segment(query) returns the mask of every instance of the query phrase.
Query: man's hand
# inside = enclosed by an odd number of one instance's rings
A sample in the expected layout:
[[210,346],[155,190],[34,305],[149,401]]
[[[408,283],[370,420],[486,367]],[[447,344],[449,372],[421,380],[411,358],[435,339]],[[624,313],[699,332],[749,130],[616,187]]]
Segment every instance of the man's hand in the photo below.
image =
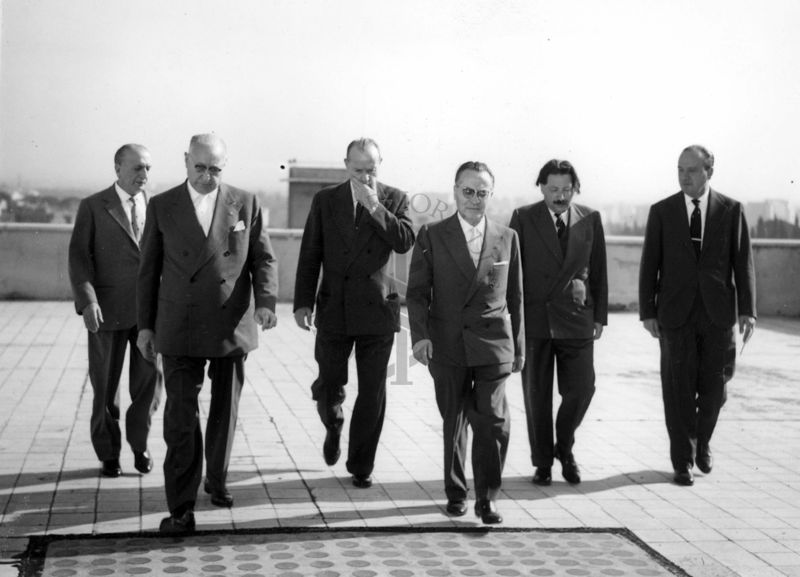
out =
[[520,372],[523,368],[525,364],[525,357],[521,355],[517,356],[516,355],[512,365],[512,369],[511,369],[513,373]]
[[596,340],[600,339],[602,335],[604,326],[600,323],[594,323],[594,330],[593,339]]
[[742,340],[743,344],[747,343],[751,337],[753,333],[755,328],[756,320],[754,317],[744,315],[740,315],[738,319],[739,327],[739,333],[743,335]]
[[652,337],[656,338],[660,338],[661,334],[660,327],[657,318],[649,318],[642,321],[645,329],[650,333]]
[[255,310],[254,316],[257,324],[261,326],[263,331],[273,328],[277,325],[277,318],[274,312],[268,308],[264,307],[260,307]]
[[427,366],[432,357],[433,347],[431,339],[422,339],[412,346],[412,350],[414,358],[423,365]]
[[95,333],[99,330],[100,324],[104,321],[101,309],[97,303],[90,303],[81,311],[86,328],[91,332]]
[[294,316],[297,326],[304,330],[308,331],[313,326],[312,313],[312,309],[308,307],[301,307],[294,312]]
[[137,343],[137,347],[144,358],[151,363],[155,363],[156,359],[155,342],[155,334],[153,330],[149,329],[142,329],[138,331]]
[[355,179],[351,179],[352,187],[355,195],[356,201],[364,206],[367,210],[371,212],[376,208],[379,203],[376,184],[374,180],[371,181],[372,186],[363,183]]

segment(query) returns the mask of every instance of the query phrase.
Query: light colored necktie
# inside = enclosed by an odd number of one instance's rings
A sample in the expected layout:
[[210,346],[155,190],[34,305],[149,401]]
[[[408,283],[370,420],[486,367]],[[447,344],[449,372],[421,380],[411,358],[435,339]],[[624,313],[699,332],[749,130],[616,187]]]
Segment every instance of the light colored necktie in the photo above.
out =
[[141,238],[141,232],[138,219],[136,203],[134,198],[132,196],[128,199],[131,204],[131,213],[130,211],[131,219],[131,223],[132,231],[137,243],[139,243]]
[[470,237],[468,241],[468,249],[474,265],[477,267],[479,260],[482,247],[482,234],[478,228],[476,226],[470,230]]

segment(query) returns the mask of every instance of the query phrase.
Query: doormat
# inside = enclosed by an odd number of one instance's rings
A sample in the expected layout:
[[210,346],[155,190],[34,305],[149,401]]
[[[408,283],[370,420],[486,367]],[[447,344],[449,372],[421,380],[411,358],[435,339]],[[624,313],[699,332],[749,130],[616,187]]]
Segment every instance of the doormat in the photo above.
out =
[[163,536],[157,533],[33,536],[19,565],[21,577],[68,577],[129,575],[185,575],[189,577],[419,577],[624,576],[689,576],[686,572],[648,546],[628,530],[615,528],[598,529],[428,528],[406,528],[386,527],[362,529],[301,528],[199,532],[183,536]]

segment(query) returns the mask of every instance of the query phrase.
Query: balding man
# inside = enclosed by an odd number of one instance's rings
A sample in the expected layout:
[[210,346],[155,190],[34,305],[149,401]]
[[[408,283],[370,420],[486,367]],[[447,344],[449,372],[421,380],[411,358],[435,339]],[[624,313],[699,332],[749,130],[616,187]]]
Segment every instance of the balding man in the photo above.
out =
[[113,158],[117,180],[111,187],[85,198],[80,203],[69,247],[69,271],[77,313],[81,315],[88,332],[89,377],[93,390],[93,402],[89,434],[98,459],[102,462],[101,475],[115,478],[122,474],[120,462],[121,442],[119,385],[126,349],[130,348],[129,371],[129,388],[131,403],[125,415],[126,438],[134,454],[134,467],[144,475],[152,469],[152,462],[147,443],[152,416],[159,404],[161,393],[161,381],[154,365],[146,361],[137,350],[136,281],[140,258],[139,240],[145,221],[148,175],[151,168],[151,158],[147,148],[138,144],[126,144],[119,148]]
[[156,352],[162,354],[167,397],[164,416],[164,435],[168,450],[164,464],[165,487],[170,516],[161,521],[160,530],[166,533],[185,532],[195,530],[194,509],[203,469],[204,445],[199,419],[198,400],[207,362],[211,386],[211,399],[205,437],[206,477],[204,487],[214,505],[227,508],[234,504],[226,480],[244,374],[244,363],[247,353],[257,347],[257,324],[265,330],[276,326],[277,266],[257,196],[222,183],[222,174],[228,158],[224,141],[211,133],[193,136],[185,158],[187,181],[153,198],[149,206],[142,247],[143,257],[138,279],[139,327],[139,347],[145,357],[153,360]]
[[675,484],[690,487],[694,482],[692,468],[695,463],[704,475],[712,472],[713,460],[710,442],[721,409],[726,399],[726,383],[733,376],[736,350],[733,328],[737,321],[745,342],[750,338],[756,323],[755,272],[747,222],[740,203],[712,189],[709,182],[714,172],[714,155],[702,145],[692,145],[683,150],[678,160],[678,177],[681,191],[653,205],[648,218],[640,268],[639,295],[640,317],[646,330],[660,341],[662,390]]

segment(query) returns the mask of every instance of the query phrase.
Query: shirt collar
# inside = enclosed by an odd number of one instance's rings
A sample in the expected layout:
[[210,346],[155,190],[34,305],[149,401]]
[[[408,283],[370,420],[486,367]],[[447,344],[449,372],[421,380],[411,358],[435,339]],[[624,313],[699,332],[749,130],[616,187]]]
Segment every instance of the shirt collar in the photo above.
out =
[[463,232],[464,232],[465,236],[471,231],[476,228],[481,235],[485,234],[486,220],[485,214],[476,226],[474,226],[469,223],[457,212],[457,216]]
[[[569,206],[566,210],[561,213],[563,216],[563,220],[565,224],[568,224],[569,214]],[[554,224],[556,223],[556,219],[558,218],[558,215],[548,207],[547,209],[550,214]]]
[[136,203],[140,197],[141,198],[144,199],[144,193],[138,191],[135,195],[131,195],[119,186],[118,182],[114,183],[115,190],[120,200],[124,207],[128,205],[127,204],[132,197]]
[[202,198],[215,199],[219,190],[219,187],[216,188],[209,193],[205,194],[205,195],[198,192],[191,184],[187,179],[187,185],[190,195],[192,201],[195,205]]
[[[705,192],[698,200],[700,201],[698,205],[702,213],[705,213],[707,209],[709,197],[709,192]],[[694,210],[693,198],[689,196],[684,193],[684,199],[688,210]]]

